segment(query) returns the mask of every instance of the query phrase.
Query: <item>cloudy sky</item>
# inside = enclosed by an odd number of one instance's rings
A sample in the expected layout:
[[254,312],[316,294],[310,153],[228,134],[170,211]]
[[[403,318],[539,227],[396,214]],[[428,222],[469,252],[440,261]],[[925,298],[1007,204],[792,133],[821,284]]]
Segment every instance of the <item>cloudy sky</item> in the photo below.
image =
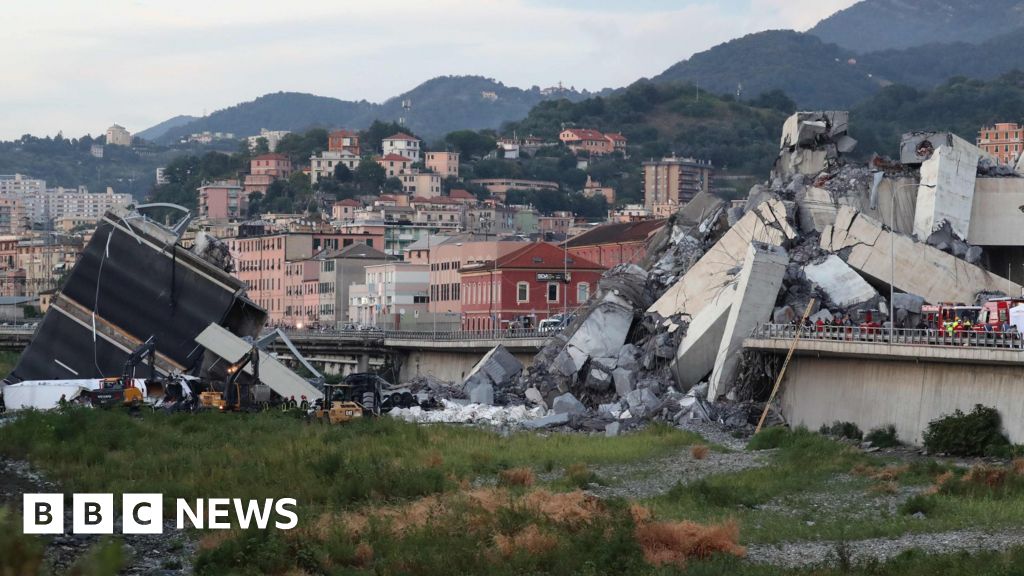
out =
[[481,74],[514,86],[565,84],[590,89],[621,86],[656,74],[689,55],[746,33],[778,28],[805,29],[855,0],[246,0],[20,0],[4,3],[4,32],[0,37],[0,50],[5,56],[0,87],[0,139],[10,139],[25,134],[98,134],[115,121],[136,132],[177,114],[201,115],[273,91],[297,91],[348,99],[385,100],[437,75]]

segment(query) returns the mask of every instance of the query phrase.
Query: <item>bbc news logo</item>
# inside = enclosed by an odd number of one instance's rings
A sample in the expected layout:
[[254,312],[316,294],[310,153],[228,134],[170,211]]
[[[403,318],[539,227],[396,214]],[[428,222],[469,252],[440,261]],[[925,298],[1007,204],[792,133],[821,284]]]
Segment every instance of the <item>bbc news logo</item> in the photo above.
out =
[[[245,500],[234,498],[213,498],[191,501],[179,498],[174,502],[175,529],[232,529],[232,518],[241,529],[255,528],[266,529],[271,526],[283,530],[293,529],[297,526],[296,500],[291,498],[255,500]],[[113,493],[77,493],[72,495],[72,534],[113,534],[116,513]],[[121,500],[122,534],[160,534],[164,532],[163,495],[154,493],[125,493]],[[65,495],[57,493],[23,494],[23,533],[28,534],[63,534],[65,530]]]

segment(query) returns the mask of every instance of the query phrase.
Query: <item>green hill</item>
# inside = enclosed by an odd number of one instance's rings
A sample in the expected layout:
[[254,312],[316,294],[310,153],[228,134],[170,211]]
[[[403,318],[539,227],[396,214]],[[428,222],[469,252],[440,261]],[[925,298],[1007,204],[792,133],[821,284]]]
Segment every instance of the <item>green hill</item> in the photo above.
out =
[[938,43],[979,43],[1024,26],[1024,2],[1015,0],[864,0],[819,22],[808,33],[852,51],[863,53],[891,49],[899,49]]
[[496,128],[505,122],[522,118],[534,105],[545,100],[564,98],[575,100],[585,98],[588,94],[567,90],[545,96],[537,86],[527,90],[507,86],[497,81],[479,76],[445,76],[429,80],[409,91],[379,104],[363,100],[356,102],[309,94],[286,92],[264,95],[250,102],[241,103],[168,130],[157,141],[172,142],[187,134],[205,131],[231,132],[240,137],[259,133],[260,129],[303,131],[311,127],[364,129],[377,119],[386,122],[403,120],[411,130],[427,138],[436,138],[454,130]]

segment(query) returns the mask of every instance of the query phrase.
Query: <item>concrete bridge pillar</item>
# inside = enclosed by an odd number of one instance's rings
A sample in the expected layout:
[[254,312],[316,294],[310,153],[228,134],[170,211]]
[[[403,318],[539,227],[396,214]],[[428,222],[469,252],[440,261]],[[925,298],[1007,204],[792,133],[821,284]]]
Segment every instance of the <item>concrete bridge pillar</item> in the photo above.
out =
[[363,353],[358,356],[356,371],[360,373],[364,373],[369,371],[369,362],[370,358],[368,353]]

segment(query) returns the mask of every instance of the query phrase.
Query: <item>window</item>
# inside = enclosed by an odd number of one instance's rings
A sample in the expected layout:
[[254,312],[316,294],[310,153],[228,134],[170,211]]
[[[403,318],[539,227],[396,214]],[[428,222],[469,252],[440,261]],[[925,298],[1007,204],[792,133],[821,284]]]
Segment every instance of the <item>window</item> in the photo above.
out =
[[559,288],[557,283],[548,283],[547,288],[547,302],[557,302],[559,298]]
[[578,283],[577,288],[577,303],[583,303],[589,299],[589,283]]
[[529,284],[526,282],[517,282],[517,302],[521,303],[528,302],[529,298]]

